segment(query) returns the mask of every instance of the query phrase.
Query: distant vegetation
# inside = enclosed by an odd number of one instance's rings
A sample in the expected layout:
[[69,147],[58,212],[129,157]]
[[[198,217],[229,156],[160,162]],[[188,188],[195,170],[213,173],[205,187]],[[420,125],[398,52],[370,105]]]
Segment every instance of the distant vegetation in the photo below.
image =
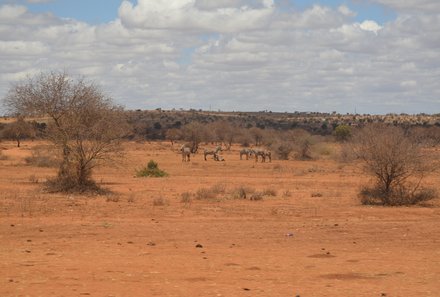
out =
[[[137,141],[152,140],[170,141],[171,146],[177,141],[188,143],[195,147],[217,144],[228,150],[233,143],[246,147],[264,147],[271,151],[276,160],[308,160],[333,154],[334,142],[343,143],[339,159],[345,162],[360,160],[365,163],[365,172],[375,179],[375,185],[365,185],[360,194],[363,204],[406,205],[419,203],[435,197],[435,192],[423,187],[422,183],[426,175],[432,172],[434,161],[428,161],[422,149],[440,145],[440,114],[431,115],[421,114],[417,115],[395,114],[380,115],[296,112],[292,113],[263,112],[216,112],[197,110],[134,110],[126,111],[114,105],[94,85],[81,80],[77,81],[69,80],[64,73],[44,74],[12,88],[4,102],[18,117],[0,121],[0,138],[16,141],[18,147],[25,140],[42,138],[50,141],[56,149],[54,154],[47,155],[43,152],[34,152],[27,162],[39,166],[58,166],[58,177],[47,184],[56,191],[79,191],[98,188],[91,177],[92,169],[104,160],[112,160],[121,153],[120,141],[124,139]],[[152,159],[145,167],[136,172],[136,176],[167,176]],[[253,200],[258,200],[257,194],[241,189],[232,196],[247,197],[254,195]],[[200,189],[200,193],[195,193],[195,197],[210,197],[213,190]],[[45,94],[47,84],[59,87],[51,93]],[[186,201],[191,197],[181,197]]]

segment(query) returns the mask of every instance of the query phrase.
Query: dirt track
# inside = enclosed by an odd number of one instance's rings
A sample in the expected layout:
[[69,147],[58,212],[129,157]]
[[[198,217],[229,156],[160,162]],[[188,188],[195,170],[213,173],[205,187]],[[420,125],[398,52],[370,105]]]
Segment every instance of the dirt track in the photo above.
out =
[[[226,162],[204,161],[202,155],[196,155],[191,163],[184,163],[169,143],[128,143],[126,161],[120,165],[101,168],[94,173],[97,180],[116,194],[106,197],[86,197],[74,195],[47,194],[41,191],[41,183],[47,177],[55,174],[57,169],[35,167],[24,164],[24,157],[31,154],[31,147],[40,143],[26,143],[19,149],[11,142],[1,142],[4,157],[0,165],[0,296],[287,296],[440,296],[440,210],[438,201],[429,207],[391,208],[361,206],[355,197],[361,184],[368,180],[357,166],[335,162],[328,155],[315,161],[279,161],[263,164],[239,159],[237,148],[224,153]],[[134,177],[135,169],[146,163],[152,158],[171,176],[159,179]],[[276,196],[266,196],[260,201],[233,199],[231,192],[241,185],[255,190],[276,192]],[[216,198],[181,202],[181,194],[219,185],[225,188]],[[436,176],[427,181],[431,186],[439,188],[440,180]]]

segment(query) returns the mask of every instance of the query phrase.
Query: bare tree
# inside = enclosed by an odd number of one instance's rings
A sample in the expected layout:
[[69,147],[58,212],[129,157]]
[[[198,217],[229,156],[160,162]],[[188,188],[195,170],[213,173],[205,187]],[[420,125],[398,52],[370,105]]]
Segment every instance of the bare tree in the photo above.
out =
[[3,129],[2,134],[3,138],[6,138],[11,139],[17,142],[17,147],[20,147],[21,142],[24,138],[31,137],[35,137],[35,130],[33,126],[29,123],[25,121],[23,117],[18,117],[16,121],[9,124]]
[[423,154],[418,145],[405,135],[403,130],[398,127],[379,125],[370,125],[365,127],[356,133],[352,143],[354,151],[357,157],[364,161],[366,172],[371,174],[375,178],[376,184],[373,188],[365,188],[362,194],[364,198],[370,198],[379,199],[383,205],[414,204],[421,201],[431,199],[433,195],[424,190],[422,192],[421,184],[424,178],[433,168],[429,163],[426,155]]
[[197,150],[201,141],[206,138],[205,133],[206,135],[206,131],[205,126],[200,123],[196,122],[191,122],[183,127],[182,130],[182,136],[185,140],[190,142],[193,149],[193,153],[197,152]]
[[181,133],[182,134],[180,129],[172,128],[167,130],[165,136],[167,140],[170,140],[172,146],[173,144],[174,146],[174,142],[182,137]]
[[114,105],[97,86],[82,79],[72,79],[64,72],[41,73],[41,74],[17,84],[10,89],[4,101],[10,112],[23,116],[38,116],[50,118],[46,131],[47,138],[53,143],[60,153],[62,159],[59,169],[57,178],[50,183],[55,191],[83,191],[91,189],[98,189],[91,176],[93,168],[103,161],[110,159],[121,152],[120,141],[127,132],[127,126],[121,108]]

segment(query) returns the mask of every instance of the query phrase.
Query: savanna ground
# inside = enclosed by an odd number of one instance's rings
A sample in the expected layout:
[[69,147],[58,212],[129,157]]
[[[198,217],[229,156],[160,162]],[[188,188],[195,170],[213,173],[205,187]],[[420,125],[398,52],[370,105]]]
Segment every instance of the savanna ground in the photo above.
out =
[[[126,155],[122,163],[101,167],[94,172],[95,180],[114,193],[106,196],[89,196],[45,193],[41,188],[45,178],[56,175],[56,169],[27,165],[24,158],[31,156],[33,147],[44,145],[44,142],[25,142],[17,149],[14,142],[1,142],[3,150],[0,159],[0,296],[284,296],[440,296],[440,204],[438,200],[424,206],[398,207],[361,206],[357,198],[358,189],[370,179],[363,174],[360,164],[338,162],[336,157],[338,148],[333,145],[315,161],[286,161],[274,160],[270,163],[257,163],[239,159],[238,145],[223,154],[226,162],[204,161],[200,152],[188,163],[181,162],[177,144],[172,147],[170,143],[125,143]],[[137,178],[134,173],[153,158],[170,176],[163,178]],[[427,179],[428,186],[440,188],[440,177],[434,176]],[[265,192],[262,200],[249,200],[252,191]],[[247,199],[236,199],[239,187],[246,189]],[[432,150],[433,154],[440,155],[440,151]]]

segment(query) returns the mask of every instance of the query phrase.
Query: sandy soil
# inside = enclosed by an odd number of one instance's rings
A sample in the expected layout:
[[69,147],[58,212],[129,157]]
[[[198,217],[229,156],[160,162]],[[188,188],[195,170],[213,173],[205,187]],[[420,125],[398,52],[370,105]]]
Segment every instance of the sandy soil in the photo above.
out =
[[[368,180],[359,166],[335,161],[336,147],[332,147],[330,154],[313,161],[278,161],[263,164],[239,159],[237,146],[223,154],[226,162],[204,161],[202,155],[196,155],[190,163],[182,163],[176,147],[167,143],[126,143],[126,159],[120,164],[110,164],[95,171],[95,179],[112,191],[113,195],[89,197],[78,195],[49,194],[42,191],[42,182],[56,173],[56,168],[46,168],[27,165],[25,159],[40,142],[25,142],[21,148],[15,148],[13,142],[1,142],[0,163],[0,296],[284,296],[424,296],[440,296],[440,210],[438,200],[429,206],[389,208],[361,206],[356,197],[360,186]],[[165,178],[135,178],[135,171],[146,163],[153,158],[170,176]],[[247,191],[264,191],[268,193],[262,200],[233,199],[237,187],[246,187]],[[196,192],[212,193],[217,188],[217,197],[197,199]],[[440,179],[436,175],[427,181],[430,186],[439,188]],[[183,192],[192,197],[182,202]]]

